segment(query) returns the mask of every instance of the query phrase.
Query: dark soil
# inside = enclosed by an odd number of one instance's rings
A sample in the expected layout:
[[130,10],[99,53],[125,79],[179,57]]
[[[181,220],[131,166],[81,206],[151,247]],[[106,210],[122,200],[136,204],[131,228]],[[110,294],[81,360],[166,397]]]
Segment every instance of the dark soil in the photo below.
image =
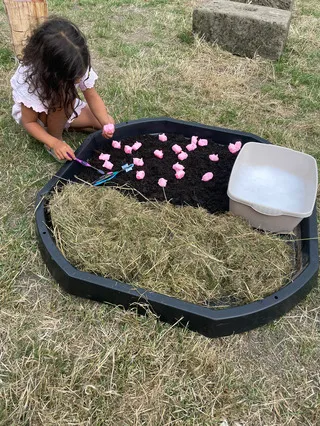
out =
[[[123,172],[111,181],[111,185],[122,185],[127,184],[141,193],[145,197],[150,200],[164,201],[165,197],[175,205],[181,205],[200,206],[212,213],[221,212],[228,210],[227,188],[230,175],[237,154],[231,154],[226,146],[220,145],[209,139],[206,147],[198,146],[196,150],[189,152],[184,148],[190,143],[190,139],[181,135],[167,134],[168,142],[160,142],[157,135],[142,135],[132,138],[121,140],[122,150],[112,148],[111,141],[105,141],[98,147],[93,157],[86,159],[89,163],[98,168],[102,169],[103,162],[98,158],[101,152],[111,154],[110,161],[114,164],[113,171],[121,170],[121,165],[132,163],[133,157],[144,158],[144,167],[134,167],[133,171],[127,173]],[[102,176],[92,169],[83,167],[78,177],[91,183]],[[177,180],[172,165],[177,162],[184,165],[186,174],[181,180]],[[189,156],[185,161],[179,161],[176,154],[171,149],[174,144],[178,144]],[[142,143],[141,148],[132,155],[125,154],[123,150],[124,145],[132,145],[137,141]],[[214,176],[211,181],[204,182],[200,179],[206,172],[212,172]],[[136,180],[136,170],[145,170],[145,176],[144,180]],[[162,160],[154,156],[155,149],[161,149],[165,155]],[[158,185],[159,178],[164,178],[168,181],[165,190]],[[219,154],[219,162],[212,162],[209,158],[209,154]],[[139,200],[144,202],[144,198],[136,194]]]

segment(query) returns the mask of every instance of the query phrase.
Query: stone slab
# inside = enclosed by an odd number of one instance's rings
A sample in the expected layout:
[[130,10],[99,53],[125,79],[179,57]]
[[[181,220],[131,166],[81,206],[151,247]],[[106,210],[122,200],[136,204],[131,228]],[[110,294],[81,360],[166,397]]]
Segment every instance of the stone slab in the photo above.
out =
[[248,4],[257,5],[275,8],[286,10],[292,10],[293,6],[294,0],[234,0],[234,1]]
[[224,0],[207,0],[194,9],[193,14],[193,31],[203,37],[210,42],[217,43],[220,47],[237,55],[251,57],[258,55],[268,59],[277,60],[282,54],[287,38],[290,24],[291,12],[289,11],[256,5],[250,5],[232,1]]

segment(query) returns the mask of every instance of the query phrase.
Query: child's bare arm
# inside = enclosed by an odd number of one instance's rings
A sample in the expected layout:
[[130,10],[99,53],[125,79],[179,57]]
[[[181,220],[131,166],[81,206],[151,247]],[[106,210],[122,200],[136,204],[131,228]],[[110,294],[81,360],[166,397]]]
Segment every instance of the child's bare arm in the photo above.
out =
[[49,134],[37,121],[38,117],[38,113],[31,108],[27,108],[23,103],[21,108],[22,118],[21,123],[25,129],[31,136],[53,149],[55,153],[60,160],[65,159],[71,160],[66,153],[70,153],[71,157],[74,158],[75,157],[74,152],[70,146],[63,141]]
[[[109,115],[106,107],[103,101],[95,89],[96,88],[88,88],[83,93],[85,98],[92,112],[99,122],[102,127],[107,124],[114,123],[114,119]],[[104,135],[110,138],[114,133],[108,133]]]

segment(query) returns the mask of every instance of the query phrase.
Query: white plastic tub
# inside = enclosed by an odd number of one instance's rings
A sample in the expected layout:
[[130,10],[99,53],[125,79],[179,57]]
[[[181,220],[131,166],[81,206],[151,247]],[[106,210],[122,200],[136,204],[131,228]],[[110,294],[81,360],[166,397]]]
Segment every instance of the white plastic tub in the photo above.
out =
[[233,167],[228,186],[228,194],[230,201],[229,210],[235,214],[244,217],[254,227],[273,232],[290,232],[299,224],[302,219],[311,215],[315,204],[318,181],[317,163],[312,156],[286,148],[272,145],[250,142],[245,144],[238,156]]

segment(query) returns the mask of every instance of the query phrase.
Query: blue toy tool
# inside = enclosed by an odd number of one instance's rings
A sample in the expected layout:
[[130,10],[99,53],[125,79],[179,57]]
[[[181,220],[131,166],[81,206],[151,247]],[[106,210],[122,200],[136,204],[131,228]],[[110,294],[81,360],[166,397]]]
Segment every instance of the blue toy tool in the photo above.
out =
[[132,171],[134,167],[134,164],[126,164],[122,166],[122,170],[121,170],[114,172],[109,172],[104,176],[94,182],[93,181],[93,186],[98,186],[103,184],[113,179],[120,173],[124,171],[127,173],[130,171]]

